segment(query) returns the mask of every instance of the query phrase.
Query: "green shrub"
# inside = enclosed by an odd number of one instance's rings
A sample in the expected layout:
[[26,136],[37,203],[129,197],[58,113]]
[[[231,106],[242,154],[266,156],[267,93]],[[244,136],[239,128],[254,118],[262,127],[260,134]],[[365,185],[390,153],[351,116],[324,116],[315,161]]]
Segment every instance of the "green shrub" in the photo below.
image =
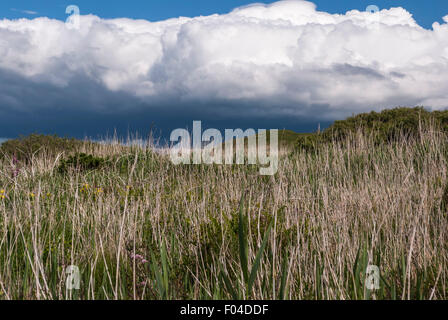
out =
[[410,138],[418,138],[420,134],[420,126],[428,127],[428,124],[432,124],[444,132],[448,132],[448,111],[437,111],[431,112],[421,107],[410,108],[400,107],[399,108],[389,109],[378,112],[363,113],[343,120],[335,121],[330,127],[326,129],[320,134],[316,133],[305,136],[298,139],[296,144],[297,148],[309,152],[314,152],[323,143],[330,143],[336,141],[344,141],[347,137],[355,134],[360,131],[367,136],[372,135],[376,144],[379,145],[394,141],[399,137],[404,135]]
[[296,143],[298,148],[307,152],[314,152],[318,150],[318,146],[322,143],[323,140],[321,135],[316,133],[316,134],[305,135],[298,138]]
[[85,154],[86,153],[77,153],[74,155],[70,156],[66,159],[61,159],[58,169],[59,173],[66,173],[71,169],[83,171],[94,170],[102,168],[109,160],[103,158]]
[[82,146],[84,142],[76,139],[61,138],[53,135],[32,134],[28,136],[22,136],[19,138],[6,141],[0,147],[0,157],[9,156],[15,156],[17,160],[29,163],[33,156],[37,156],[37,154],[44,152],[51,156],[55,156],[62,152],[75,152]]
[[427,124],[431,122],[443,129],[448,131],[448,111],[439,111],[431,112],[421,107],[410,108],[400,107],[398,108],[384,110],[378,113],[377,112],[363,113],[349,118],[345,120],[337,121],[323,132],[323,136],[327,140],[334,138],[341,140],[345,138],[350,134],[356,133],[359,130],[367,134],[375,133],[376,142],[381,143],[393,141],[399,136],[403,134],[412,137],[418,137],[419,133],[420,124]]

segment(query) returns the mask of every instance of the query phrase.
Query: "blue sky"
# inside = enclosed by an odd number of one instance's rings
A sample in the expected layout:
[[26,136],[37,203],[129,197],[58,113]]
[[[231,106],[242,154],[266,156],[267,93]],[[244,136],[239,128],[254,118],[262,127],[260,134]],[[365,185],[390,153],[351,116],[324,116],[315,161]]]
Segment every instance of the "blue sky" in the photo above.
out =
[[[255,2],[264,3],[271,3],[275,1],[219,0],[128,0],[124,1],[120,0],[75,0],[71,1],[55,0],[0,0],[0,17],[13,18],[40,16],[46,16],[52,18],[65,19],[65,8],[71,4],[76,4],[81,10],[81,14],[91,13],[104,18],[128,17],[156,21],[174,17],[183,16],[191,17],[216,13],[226,13],[236,7]],[[441,18],[448,14],[448,1],[442,0],[423,1],[419,0],[313,0],[318,6],[318,10],[333,13],[343,13],[353,9],[364,10],[367,6],[372,4],[377,5],[380,9],[400,6],[413,13],[418,23],[426,28],[431,28],[432,23],[436,21],[442,22]]]

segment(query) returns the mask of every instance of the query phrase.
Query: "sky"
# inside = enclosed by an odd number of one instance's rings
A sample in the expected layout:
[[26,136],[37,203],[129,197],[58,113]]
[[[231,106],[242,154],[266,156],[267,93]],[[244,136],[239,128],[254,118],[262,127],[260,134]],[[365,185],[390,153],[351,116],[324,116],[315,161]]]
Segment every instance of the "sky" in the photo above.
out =
[[[117,132],[121,135],[138,132],[143,136],[151,129],[165,137],[175,128],[192,126],[192,120],[202,120],[204,127],[225,128],[284,128],[302,132],[309,132],[356,113],[393,107],[422,105],[430,109],[445,109],[448,105],[448,2],[442,0],[427,2],[416,0],[359,0],[269,1],[207,0],[184,1],[178,0],[74,1],[2,0],[0,4],[0,131],[0,137],[13,137],[34,132],[81,137],[99,137]],[[66,7],[73,4],[80,8],[79,29],[74,18],[66,25]],[[365,12],[368,5],[376,5],[381,11],[377,13]]]
[[[69,5],[75,4],[80,8],[81,14],[94,14],[104,18],[117,18],[124,17],[136,19],[143,19],[153,21],[158,21],[180,16],[191,17],[206,15],[227,13],[237,7],[253,3],[271,3],[275,1],[219,0],[193,0],[189,1],[181,0],[117,0],[113,1],[107,0],[74,0],[70,1],[56,0],[2,0],[0,4],[0,17],[12,19],[25,17],[42,16],[64,20],[66,19],[65,8]],[[315,0],[318,10],[334,13],[344,13],[352,9],[365,10],[368,5],[377,5],[380,9],[400,6],[413,13],[415,18],[420,25],[429,29],[435,21],[442,22],[442,17],[448,13],[448,5],[445,0],[432,0],[428,1],[414,0]]]

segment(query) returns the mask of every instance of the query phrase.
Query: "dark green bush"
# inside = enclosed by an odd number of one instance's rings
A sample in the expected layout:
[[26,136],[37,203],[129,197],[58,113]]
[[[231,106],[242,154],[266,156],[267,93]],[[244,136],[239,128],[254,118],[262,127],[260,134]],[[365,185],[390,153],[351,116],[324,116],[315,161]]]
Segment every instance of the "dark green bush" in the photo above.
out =
[[448,133],[448,111],[437,111],[431,112],[421,107],[410,108],[400,107],[399,108],[383,110],[382,112],[376,112],[364,113],[342,120],[336,121],[328,128],[319,134],[316,133],[311,135],[299,138],[296,144],[297,148],[309,152],[314,152],[321,143],[330,143],[336,141],[344,141],[347,137],[360,131],[366,135],[372,135],[376,144],[380,144],[389,143],[404,135],[410,138],[418,138],[420,133],[420,124],[424,127],[431,123],[441,130]]
[[66,159],[61,159],[58,169],[59,173],[67,173],[70,169],[83,171],[94,170],[99,169],[105,166],[108,162],[108,160],[103,158],[85,154],[86,153],[77,153],[74,155],[70,156]]
[[17,160],[29,163],[34,155],[44,152],[52,157],[62,152],[75,152],[82,146],[84,142],[76,139],[61,138],[54,135],[48,135],[32,134],[28,136],[22,136],[19,138],[6,141],[0,147],[0,157],[9,156],[15,156]]
[[298,148],[307,152],[313,152],[317,151],[319,146],[322,142],[323,140],[321,135],[316,133],[316,134],[305,135],[298,138],[296,143]]
[[333,138],[338,140],[342,140],[350,134],[360,130],[367,134],[374,133],[378,143],[390,142],[402,135],[413,137],[418,137],[420,124],[428,124],[432,122],[443,130],[448,130],[448,111],[439,111],[431,112],[421,107],[410,108],[400,107],[401,108],[389,109],[378,112],[363,113],[349,118],[345,120],[337,121],[323,132],[323,137],[327,140]]

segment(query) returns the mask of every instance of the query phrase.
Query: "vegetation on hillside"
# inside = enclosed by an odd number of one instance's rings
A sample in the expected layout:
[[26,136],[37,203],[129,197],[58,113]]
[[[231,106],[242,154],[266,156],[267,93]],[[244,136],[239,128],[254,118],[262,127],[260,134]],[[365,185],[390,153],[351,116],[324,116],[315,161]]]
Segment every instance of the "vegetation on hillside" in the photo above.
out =
[[378,112],[363,113],[349,118],[345,120],[341,120],[337,121],[323,132],[323,136],[328,140],[333,138],[341,140],[351,133],[356,133],[356,131],[361,130],[366,134],[375,134],[376,142],[380,143],[392,141],[402,137],[403,135],[417,137],[420,133],[420,128],[422,123],[432,123],[443,131],[448,132],[448,111],[435,111],[431,112],[421,107],[410,108],[400,107],[401,108],[388,109]]
[[24,136],[6,141],[0,145],[0,158],[9,157],[14,157],[20,161],[31,162],[32,158],[37,156],[40,154],[44,154],[52,158],[62,152],[70,153],[80,149],[86,142],[74,139],[62,138],[52,135],[32,134],[28,136]]
[[410,108],[401,107],[393,109],[387,109],[380,112],[376,112],[364,113],[341,120],[336,121],[321,133],[314,133],[301,136],[296,139],[296,146],[301,149],[308,151],[315,151],[323,144],[343,141],[349,136],[360,132],[365,135],[372,136],[373,142],[378,145],[391,142],[404,137],[415,138],[419,137],[421,130],[421,123],[429,124],[444,132],[448,132],[448,111],[435,111],[431,112],[421,107]]
[[[117,144],[80,144],[79,148],[63,150],[64,154],[37,152],[18,168],[11,162],[10,151],[0,161],[0,299],[422,299],[448,299],[448,293],[448,143],[444,127],[434,122],[431,117],[417,122],[413,130],[417,135],[401,131],[386,143],[378,143],[377,137],[383,135],[377,121],[366,120],[361,128],[350,118],[346,123],[349,129],[342,135],[335,135],[319,144],[319,153],[301,148],[282,156],[275,176],[259,176],[256,166],[236,165],[173,165],[167,156],[137,146],[127,147]],[[369,291],[365,285],[367,265],[377,265],[381,271],[380,290]],[[68,291],[66,268],[71,265],[79,266],[81,288]]]

